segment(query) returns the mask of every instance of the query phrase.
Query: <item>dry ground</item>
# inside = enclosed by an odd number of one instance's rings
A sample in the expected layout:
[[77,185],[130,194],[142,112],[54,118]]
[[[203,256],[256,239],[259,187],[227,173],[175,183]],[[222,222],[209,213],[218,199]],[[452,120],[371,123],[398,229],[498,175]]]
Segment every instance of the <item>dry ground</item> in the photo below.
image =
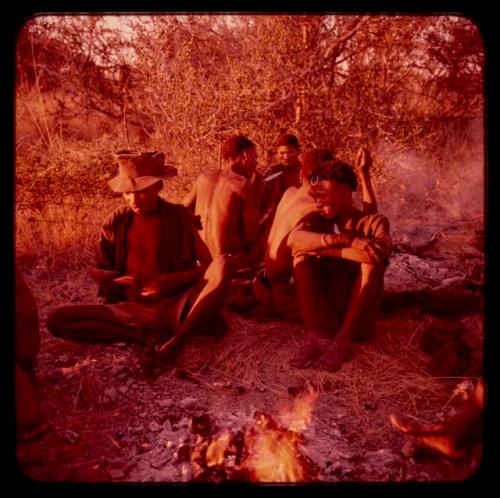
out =
[[[481,448],[477,446],[467,460],[454,462],[420,451],[415,452],[404,437],[391,429],[388,414],[397,411],[428,421],[450,417],[464,402],[450,396],[455,385],[475,373],[458,378],[433,378],[426,369],[429,358],[418,349],[419,335],[432,318],[419,308],[407,308],[379,317],[375,342],[357,347],[356,356],[336,373],[288,368],[288,360],[297,352],[302,340],[302,329],[298,324],[241,317],[228,309],[224,313],[231,330],[224,338],[194,337],[182,353],[177,368],[153,378],[146,376],[138,365],[137,350],[128,345],[78,345],[54,338],[46,331],[45,322],[49,310],[62,304],[97,302],[95,286],[85,273],[68,271],[49,272],[43,262],[29,261],[22,269],[39,305],[42,343],[36,366],[37,380],[49,429],[41,436],[29,442],[18,442],[17,456],[24,473],[38,480],[53,481],[173,482],[189,481],[193,476],[191,464],[179,460],[177,449],[190,438],[189,426],[192,415],[208,413],[218,426],[240,430],[257,408],[275,416],[308,381],[321,392],[315,404],[311,423],[304,433],[304,449],[320,468],[319,479],[326,482],[349,481],[432,481],[464,479],[475,471],[481,459]],[[478,226],[466,222],[460,227],[441,233],[431,255],[424,258],[406,253],[395,253],[387,274],[386,288],[421,288],[451,278],[470,277],[483,263],[483,254],[477,247]],[[480,351],[482,347],[483,322],[481,313],[457,318],[466,329],[466,338],[473,349]]]

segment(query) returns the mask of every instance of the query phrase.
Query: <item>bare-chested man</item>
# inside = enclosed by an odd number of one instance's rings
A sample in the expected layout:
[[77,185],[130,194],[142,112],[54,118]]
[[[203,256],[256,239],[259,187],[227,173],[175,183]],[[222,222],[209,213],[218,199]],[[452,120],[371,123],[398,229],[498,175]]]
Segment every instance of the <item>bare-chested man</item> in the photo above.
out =
[[317,210],[304,218],[289,234],[287,243],[292,252],[294,282],[301,315],[309,340],[300,355],[292,361],[292,365],[300,367],[313,366],[331,371],[336,371],[349,356],[352,341],[370,338],[373,333],[375,318],[382,294],[384,272],[391,249],[388,219],[378,214],[366,214],[353,206],[352,195],[357,187],[357,177],[350,165],[335,159],[328,149],[315,149],[305,155],[302,166],[302,175],[308,179],[311,194]]
[[191,191],[183,201],[184,206],[190,209],[200,216],[202,224],[201,236],[209,249],[211,254],[214,258],[222,254],[230,254],[237,255],[241,265],[247,264],[247,250],[255,237],[258,224],[258,212],[256,201],[254,184],[257,156],[255,144],[244,135],[235,135],[228,138],[222,145],[222,155],[225,165],[224,169],[207,171],[197,178]]
[[[293,259],[292,252],[288,244],[288,238],[291,231],[307,216],[317,211],[316,204],[310,194],[311,186],[301,170],[300,173],[301,187],[290,187],[284,194],[277,208],[268,239],[264,259],[264,270],[258,274],[254,281],[254,295],[271,311],[278,314],[293,315],[298,313],[298,305],[293,284]],[[355,164],[361,179],[363,199],[363,209],[365,213],[375,213],[377,209],[375,197],[370,176],[370,170],[372,159],[368,151],[362,148],[357,153]],[[329,151],[325,158],[335,159]]]
[[176,174],[176,169],[164,165],[164,154],[147,152],[141,154],[121,150],[117,155],[119,174],[109,182],[111,190],[121,193],[127,205],[113,211],[105,221],[100,236],[95,268],[91,269],[91,276],[99,285],[99,295],[106,299],[103,305],[66,306],[55,310],[49,315],[47,323],[50,332],[60,338],[88,342],[107,342],[120,341],[143,342],[153,335],[159,335],[163,345],[156,350],[156,358],[164,362],[173,359],[187,336],[209,320],[221,306],[224,300],[226,259],[223,255],[212,259],[198,232],[194,215],[182,206],[165,201],[159,195],[163,185],[163,179]]

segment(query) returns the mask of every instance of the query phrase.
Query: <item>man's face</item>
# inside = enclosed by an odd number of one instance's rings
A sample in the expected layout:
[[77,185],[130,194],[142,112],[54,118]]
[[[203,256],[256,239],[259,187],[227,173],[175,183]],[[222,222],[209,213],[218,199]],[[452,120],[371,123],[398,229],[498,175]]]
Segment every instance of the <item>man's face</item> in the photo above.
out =
[[277,156],[278,162],[288,167],[298,164],[299,150],[292,146],[288,145],[282,145],[277,148]]
[[349,185],[338,182],[325,175],[317,175],[310,184],[310,191],[315,203],[316,207],[324,218],[331,219],[337,216],[352,205],[352,191]]
[[159,182],[139,191],[123,193],[123,198],[135,214],[144,215],[150,214],[156,211],[158,204],[158,194],[162,186],[161,182]]

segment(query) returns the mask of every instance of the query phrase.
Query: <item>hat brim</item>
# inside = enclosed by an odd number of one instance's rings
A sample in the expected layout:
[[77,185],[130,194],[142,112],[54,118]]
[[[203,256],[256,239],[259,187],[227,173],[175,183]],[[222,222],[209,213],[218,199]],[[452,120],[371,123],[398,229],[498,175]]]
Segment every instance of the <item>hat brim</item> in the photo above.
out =
[[173,177],[177,175],[177,168],[168,166],[165,170],[165,173],[161,176],[144,176],[136,178],[131,178],[119,175],[110,180],[108,184],[112,191],[119,193],[131,192],[135,192],[146,189],[156,183]]

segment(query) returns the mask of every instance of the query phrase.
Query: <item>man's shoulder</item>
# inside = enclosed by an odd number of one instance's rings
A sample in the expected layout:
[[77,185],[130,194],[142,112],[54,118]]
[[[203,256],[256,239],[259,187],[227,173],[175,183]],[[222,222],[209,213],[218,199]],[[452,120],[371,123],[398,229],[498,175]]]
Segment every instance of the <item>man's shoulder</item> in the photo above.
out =
[[312,202],[310,197],[301,187],[291,186],[285,190],[281,199],[280,203],[293,205],[298,204],[305,202]]
[[375,223],[386,222],[390,221],[386,218],[388,217],[380,213],[372,213],[370,214],[363,214],[361,218],[370,224]]
[[166,213],[170,215],[175,215],[183,217],[188,216],[193,216],[193,213],[187,208],[183,205],[178,203],[174,203],[166,200],[160,197],[159,207],[160,205],[160,211]]
[[190,210],[183,205],[182,204],[174,203],[161,199],[160,202],[160,211],[164,217],[170,219],[174,218],[180,221],[182,225],[187,226],[191,224],[197,225],[197,216]]
[[242,193],[247,189],[251,187],[251,181],[243,175],[231,171],[227,171],[220,177],[224,179],[223,183],[224,187],[228,185],[230,189],[237,193]]
[[130,215],[132,211],[128,206],[124,205],[125,206],[120,206],[111,211],[106,217],[104,221],[104,225],[116,224],[121,222],[127,219]]
[[365,230],[370,230],[371,232],[375,232],[382,228],[388,232],[390,225],[388,218],[384,215],[379,213],[373,214],[363,214],[359,219],[357,225],[365,227]]

